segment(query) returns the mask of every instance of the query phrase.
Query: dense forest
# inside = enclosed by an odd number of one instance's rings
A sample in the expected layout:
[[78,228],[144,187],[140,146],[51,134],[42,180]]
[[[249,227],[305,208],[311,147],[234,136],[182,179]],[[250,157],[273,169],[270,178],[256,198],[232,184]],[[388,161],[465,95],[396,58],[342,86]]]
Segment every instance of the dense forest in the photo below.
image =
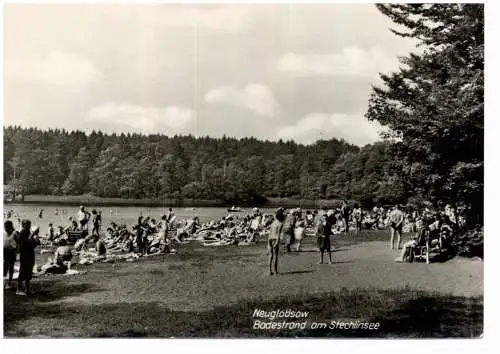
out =
[[221,199],[230,202],[261,202],[266,197],[296,197],[307,199],[353,198],[366,204],[395,202],[405,199],[405,194],[393,165],[390,142],[382,142],[360,148],[341,140],[317,141],[314,145],[305,146],[290,142],[273,142],[247,138],[243,139],[182,136],[144,135],[135,134],[107,135],[100,132],[93,132],[89,135],[76,131],[52,130],[44,131],[33,128],[5,127],[4,132],[4,182],[12,185],[15,173],[17,188],[27,194],[69,194],[73,195],[88,194],[105,197],[142,198],[160,199],[164,198]]

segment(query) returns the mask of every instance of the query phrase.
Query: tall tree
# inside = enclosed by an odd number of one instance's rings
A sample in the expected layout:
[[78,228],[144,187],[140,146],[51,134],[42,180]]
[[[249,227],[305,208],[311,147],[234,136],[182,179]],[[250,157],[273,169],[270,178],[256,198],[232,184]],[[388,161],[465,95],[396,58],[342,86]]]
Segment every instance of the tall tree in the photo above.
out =
[[91,157],[86,147],[81,147],[74,161],[71,165],[69,174],[62,187],[62,192],[65,194],[75,194],[77,195],[85,193],[89,191],[89,175],[90,161]]
[[467,206],[469,220],[482,223],[483,212],[484,116],[483,108],[484,102],[483,88],[484,76],[484,19],[483,4],[393,4],[376,6],[401,28],[393,31],[396,35],[416,39],[424,49],[421,54],[412,54],[401,59],[403,67],[395,73],[381,76],[384,87],[374,87],[366,117],[390,128],[392,136],[399,140],[398,144],[402,163],[401,172],[405,181],[409,176],[415,185],[423,186],[425,194],[434,201],[441,201]]

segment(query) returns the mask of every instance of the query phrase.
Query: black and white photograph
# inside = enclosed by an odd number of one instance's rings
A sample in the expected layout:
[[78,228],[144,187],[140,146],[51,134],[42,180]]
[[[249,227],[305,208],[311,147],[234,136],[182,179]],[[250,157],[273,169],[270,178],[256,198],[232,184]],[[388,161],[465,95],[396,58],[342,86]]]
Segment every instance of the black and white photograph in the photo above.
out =
[[123,3],[11,3],[3,3],[3,165],[3,338],[168,338],[207,339],[346,338],[396,339],[481,338],[484,332],[484,51],[484,4],[480,3]]

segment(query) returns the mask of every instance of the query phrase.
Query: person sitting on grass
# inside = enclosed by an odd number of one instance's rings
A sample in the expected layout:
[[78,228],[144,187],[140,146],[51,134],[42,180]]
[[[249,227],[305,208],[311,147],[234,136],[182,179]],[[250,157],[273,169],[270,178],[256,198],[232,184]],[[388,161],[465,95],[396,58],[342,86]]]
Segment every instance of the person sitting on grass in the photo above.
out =
[[65,228],[61,225],[57,226],[58,230],[55,235],[54,240],[53,238],[52,242],[56,242],[58,238],[62,237],[65,233]]
[[78,231],[79,229],[78,223],[77,222],[73,217],[69,217],[70,223],[71,224],[64,229],[64,233],[68,233],[70,231]]
[[71,269],[71,261],[73,257],[71,246],[68,245],[66,240],[62,239],[59,243],[60,246],[57,248],[54,254],[54,262],[58,267],[65,268],[64,272],[67,269]]
[[101,238],[100,237],[97,241],[95,246],[97,254],[98,259],[101,258],[101,259],[106,257],[107,253],[107,250],[106,245],[103,239]]
[[92,235],[88,235],[90,236],[80,238],[76,241],[73,247],[73,250],[77,253],[78,253],[87,249],[86,245],[87,243],[92,237]]
[[269,268],[269,275],[278,274],[278,264],[279,248],[281,237],[283,230],[283,224],[286,217],[283,208],[279,208],[276,212],[275,219],[271,225],[268,240],[269,260],[268,264]]

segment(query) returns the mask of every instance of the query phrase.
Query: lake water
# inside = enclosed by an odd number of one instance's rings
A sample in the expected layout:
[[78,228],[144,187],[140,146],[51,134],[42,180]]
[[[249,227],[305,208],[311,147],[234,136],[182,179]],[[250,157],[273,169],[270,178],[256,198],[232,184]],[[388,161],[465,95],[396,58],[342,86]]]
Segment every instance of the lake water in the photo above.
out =
[[[41,230],[41,234],[45,234],[49,222],[52,222],[54,226],[63,225],[68,225],[70,215],[75,217],[78,211],[78,207],[70,206],[66,206],[35,204],[7,204],[3,206],[4,208],[4,220],[8,210],[13,210],[17,215],[13,220],[17,228],[17,216],[21,219],[30,219],[33,225],[39,226]],[[146,208],[148,207],[110,206],[104,207],[95,207],[95,209],[102,211],[103,227],[106,227],[112,221],[125,224],[130,227],[137,222],[137,218],[141,215],[150,217],[159,220],[163,214],[168,213],[168,208],[160,207]],[[211,220],[215,220],[228,215],[227,208],[215,207],[185,208],[181,207],[179,208],[172,208],[178,220],[186,219],[198,216],[201,222],[207,222]],[[252,210],[250,207],[240,212],[231,214],[242,216],[250,214]],[[264,213],[273,213],[275,209],[271,208],[259,208]],[[89,212],[94,208],[90,205],[85,207]],[[39,219],[39,211],[43,209],[43,217]]]

